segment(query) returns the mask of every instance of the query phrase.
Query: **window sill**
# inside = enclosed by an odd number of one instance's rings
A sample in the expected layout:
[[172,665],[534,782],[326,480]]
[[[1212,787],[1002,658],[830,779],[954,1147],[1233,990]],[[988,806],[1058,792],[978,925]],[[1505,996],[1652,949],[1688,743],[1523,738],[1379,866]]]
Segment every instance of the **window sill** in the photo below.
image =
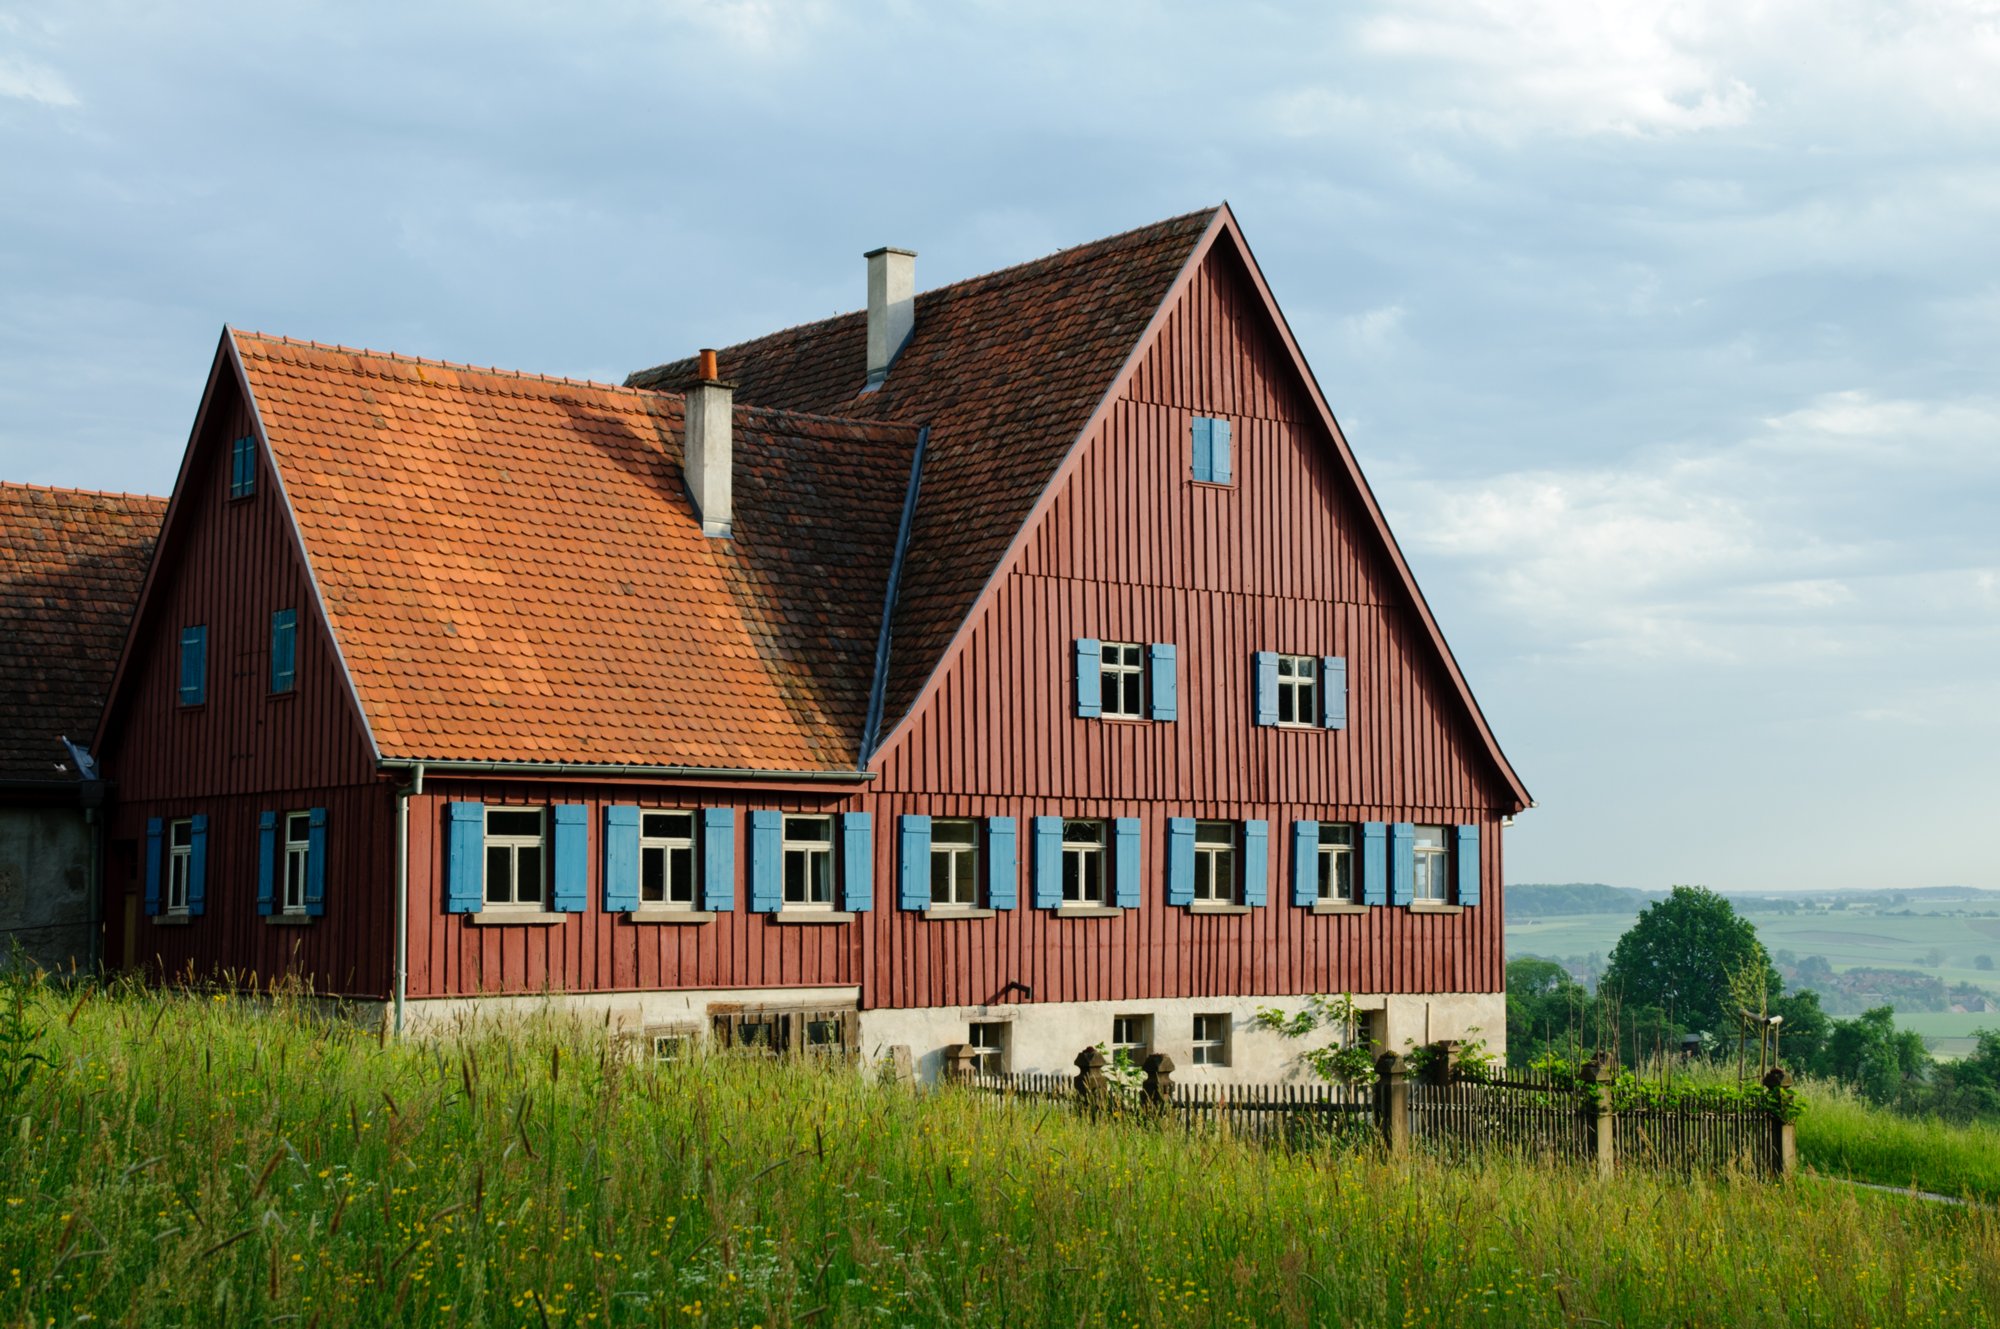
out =
[[1411,912],[1416,913],[1447,915],[1455,915],[1464,912],[1464,906],[1436,903],[1427,903],[1417,902],[1408,906]]
[[267,692],[267,701],[275,702],[292,700],[298,696],[298,692],[295,686],[282,691]]
[[816,911],[782,908],[768,916],[773,922],[810,925],[851,923],[856,920],[856,913],[837,911]]
[[1292,722],[1276,721],[1271,727],[1288,731],[1304,731],[1308,732],[1322,730],[1325,726],[1319,724],[1306,722]]
[[317,920],[309,914],[275,912],[263,917],[263,921],[266,925],[277,926],[309,926]]
[[1204,901],[1195,901],[1188,906],[1189,911],[1194,914],[1225,915],[1247,914],[1252,912],[1253,907],[1245,904]]
[[488,908],[461,915],[475,926],[552,926],[560,924],[567,915],[545,910],[528,910],[508,908]]
[[1115,918],[1121,916],[1125,911],[1120,907],[1082,904],[1065,904],[1057,907],[1054,912],[1057,918]]
[[628,911],[625,916],[629,923],[659,925],[705,925],[715,921],[716,913],[712,911],[652,907]]
[[1339,901],[1316,900],[1311,907],[1313,913],[1317,915],[1355,915],[1367,913],[1370,907],[1364,904]]
[[1108,714],[1102,713],[1096,718],[1106,722],[1117,723],[1143,724],[1152,722],[1149,716],[1140,715]]
[[963,906],[945,906],[931,908],[923,911],[925,919],[946,921],[951,920],[973,920],[991,918],[997,913],[994,909]]
[[1194,486],[1200,488],[1229,491],[1235,488],[1233,481],[1218,481],[1194,479],[1190,479],[1189,483]]
[[193,920],[194,916],[186,913],[163,913],[153,915],[150,921],[157,926],[188,926]]

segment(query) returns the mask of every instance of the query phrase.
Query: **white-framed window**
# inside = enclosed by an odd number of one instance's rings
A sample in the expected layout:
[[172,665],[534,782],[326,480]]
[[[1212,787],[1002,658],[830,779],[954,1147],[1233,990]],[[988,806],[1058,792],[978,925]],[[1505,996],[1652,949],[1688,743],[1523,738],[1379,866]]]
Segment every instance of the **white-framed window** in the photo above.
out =
[[1354,828],[1351,822],[1321,822],[1318,832],[1317,896],[1322,902],[1357,904],[1354,873]]
[[1236,824],[1228,821],[1198,821],[1196,825],[1193,894],[1197,902],[1232,903],[1236,902]]
[[651,1031],[651,1054],[654,1061],[662,1063],[673,1063],[686,1062],[693,1054],[694,1034],[687,1030]]
[[1105,904],[1105,860],[1106,844],[1105,823],[1097,820],[1066,819],[1063,824],[1062,853],[1063,903],[1068,904]]
[[976,822],[970,819],[934,818],[931,824],[931,900],[933,905],[975,907],[978,900],[978,835]]
[[280,906],[281,912],[290,915],[306,913],[305,897],[310,866],[310,813],[302,811],[284,813],[283,891]]
[[485,814],[483,899],[486,905],[536,907],[545,902],[546,866],[544,812],[541,808],[488,807]]
[[803,1021],[803,1046],[801,1050],[807,1055],[837,1056],[845,1052],[844,1022],[836,1015],[808,1015]]
[[1227,1013],[1196,1014],[1193,1018],[1193,1038],[1192,1043],[1193,1065],[1225,1066],[1230,1064],[1229,1043],[1232,1020]]
[[1123,1014],[1114,1016],[1110,1048],[1112,1060],[1122,1051],[1133,1065],[1141,1065],[1152,1049],[1152,1019],[1151,1015]]
[[697,868],[695,814],[689,811],[645,811],[640,813],[639,861],[640,869],[640,906],[692,909],[695,905]]
[[1450,898],[1449,859],[1445,827],[1440,825],[1415,825],[1413,839],[1414,874],[1413,897],[1416,902],[1447,904]]
[[1144,718],[1145,650],[1143,644],[1106,641],[1101,643],[1101,713],[1104,717],[1138,719]]
[[187,914],[189,906],[189,893],[192,865],[193,821],[185,818],[171,821],[169,825],[167,886],[165,904],[165,911],[170,914]]
[[1277,684],[1278,724],[1283,725],[1318,726],[1320,719],[1317,705],[1318,661],[1315,657],[1280,654],[1277,659]]
[[969,1027],[968,1044],[975,1050],[976,1056],[974,1067],[976,1073],[988,1075],[1004,1074],[1006,1067],[1009,1023],[1004,1021],[972,1022]]
[[832,910],[834,902],[833,818],[826,815],[787,815],[783,817],[782,848],[783,903],[786,908],[821,909]]

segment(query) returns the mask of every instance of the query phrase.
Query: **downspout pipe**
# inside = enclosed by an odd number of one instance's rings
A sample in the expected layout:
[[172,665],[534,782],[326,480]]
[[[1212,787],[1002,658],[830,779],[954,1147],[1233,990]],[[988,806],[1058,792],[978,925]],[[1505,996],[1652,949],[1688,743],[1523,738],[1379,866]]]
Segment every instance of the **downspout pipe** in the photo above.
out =
[[393,1032],[399,1038],[404,1031],[408,972],[408,805],[410,796],[423,794],[424,763],[416,762],[410,783],[397,790],[395,961],[393,996]]

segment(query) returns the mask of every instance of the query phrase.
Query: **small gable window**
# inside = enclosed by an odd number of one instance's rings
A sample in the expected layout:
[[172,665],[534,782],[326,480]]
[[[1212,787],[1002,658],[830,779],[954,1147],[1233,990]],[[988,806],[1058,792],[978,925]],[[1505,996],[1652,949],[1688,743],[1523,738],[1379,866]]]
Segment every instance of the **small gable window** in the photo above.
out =
[[1231,424],[1226,420],[1195,416],[1191,426],[1192,477],[1196,482],[1226,485],[1232,483]]
[[285,694],[294,691],[296,667],[297,610],[287,608],[274,612],[271,621],[271,664],[270,691],[274,694]]
[[178,699],[181,706],[195,706],[204,704],[205,698],[206,626],[202,625],[184,627],[181,633],[178,681]]
[[1147,719],[1170,722],[1178,719],[1176,649],[1172,643],[1134,643],[1081,638],[1074,641],[1076,715],[1081,718]]
[[256,453],[254,436],[243,436],[232,442],[229,493],[231,500],[249,497],[255,493]]
[[1262,651],[1255,654],[1255,712],[1257,725],[1305,728],[1345,729],[1347,725],[1347,671],[1345,657],[1297,655]]
[[1312,725],[1317,723],[1317,662],[1313,657],[1280,654],[1278,658],[1277,688],[1278,720],[1279,725]]
[[1102,715],[1111,718],[1140,719],[1144,717],[1144,675],[1143,648],[1140,643],[1102,642],[1101,655],[1102,687]]

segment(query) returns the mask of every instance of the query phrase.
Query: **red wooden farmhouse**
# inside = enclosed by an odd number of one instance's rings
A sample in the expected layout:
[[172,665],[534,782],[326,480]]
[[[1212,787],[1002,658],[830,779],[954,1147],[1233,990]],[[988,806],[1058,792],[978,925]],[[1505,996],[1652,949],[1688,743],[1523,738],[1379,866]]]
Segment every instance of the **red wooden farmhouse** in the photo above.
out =
[[374,1004],[400,1030],[555,1001],[655,1040],[911,1049],[923,1069],[961,1041],[1012,1070],[1061,1069],[1091,1042],[1169,1052],[1191,1078],[1272,1078],[1296,1050],[1250,1017],[1318,993],[1354,992],[1379,1041],[1504,1034],[1500,829],[1529,797],[1498,747],[1227,207],[1196,213],[919,295],[907,251],[868,254],[868,309],[599,385],[225,332],[95,744],[114,793],[106,917],[139,920],[112,951],[169,971],[307,976],[319,990]]

